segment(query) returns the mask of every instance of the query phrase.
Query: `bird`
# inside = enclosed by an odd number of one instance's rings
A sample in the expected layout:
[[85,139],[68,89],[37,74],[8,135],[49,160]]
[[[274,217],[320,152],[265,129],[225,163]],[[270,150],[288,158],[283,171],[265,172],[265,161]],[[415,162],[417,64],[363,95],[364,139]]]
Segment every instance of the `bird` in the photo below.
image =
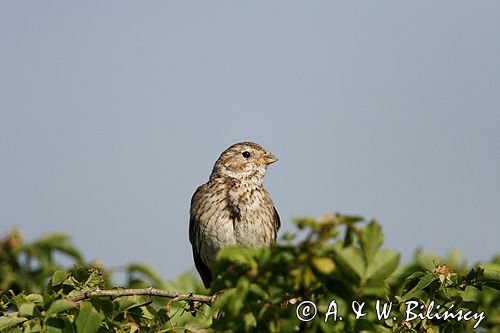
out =
[[279,159],[258,144],[251,142],[239,142],[224,150],[213,166],[208,182],[198,187],[191,199],[189,229],[189,239],[191,244],[195,266],[201,277],[205,287],[210,289],[212,282],[212,271],[218,252],[224,248],[231,246],[238,246],[258,248],[269,246],[276,241],[277,233],[281,225],[280,217],[270,195],[263,186],[263,179],[268,166]]

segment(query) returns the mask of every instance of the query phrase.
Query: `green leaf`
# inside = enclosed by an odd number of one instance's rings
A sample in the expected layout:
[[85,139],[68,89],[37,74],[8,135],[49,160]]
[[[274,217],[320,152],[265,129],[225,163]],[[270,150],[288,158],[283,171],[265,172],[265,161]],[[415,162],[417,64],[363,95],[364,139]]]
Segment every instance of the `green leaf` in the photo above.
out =
[[149,266],[136,263],[129,264],[127,268],[128,272],[132,272],[136,271],[141,273],[143,274],[150,279],[153,283],[157,285],[161,285],[163,284],[163,280],[161,276],[151,267]]
[[259,249],[244,247],[240,247],[237,246],[225,248],[218,253],[216,262],[213,268],[213,272],[214,276],[221,274],[226,274],[229,272],[227,268],[232,266],[232,274],[240,275],[245,272],[252,271],[257,271],[258,266],[257,259],[258,255],[265,251],[264,249]]
[[58,300],[57,300],[52,303],[47,311],[46,316],[49,317],[68,310],[73,309],[77,307],[76,303],[67,299],[60,299]]
[[47,245],[51,246],[51,247],[60,245],[65,244],[70,240],[69,236],[63,233],[53,233],[42,236],[33,244],[36,245]]
[[348,224],[346,228],[346,230],[344,240],[344,246],[348,246],[352,244],[354,240],[354,235],[356,231],[356,229],[354,225]]
[[376,332],[377,330],[376,324],[369,321],[370,320],[363,319],[359,319],[355,321],[355,331],[358,332]]
[[337,265],[338,269],[342,271],[346,275],[346,279],[351,281],[357,285],[359,284],[363,275],[365,267],[363,258],[358,248],[353,246],[345,247],[338,243],[333,246],[333,250],[334,254],[333,258]]
[[297,226],[300,230],[305,228],[306,227],[312,227],[316,225],[316,220],[314,217],[308,216],[310,217],[306,217],[292,218],[292,222],[297,225]]
[[219,260],[226,260],[243,264],[248,265],[251,267],[257,266],[254,256],[261,250],[259,249],[244,247],[234,246],[232,247],[225,248],[218,253],[217,258]]
[[141,307],[136,307],[129,309],[128,313],[132,315],[135,318],[139,318],[143,319],[152,320],[157,317],[156,316],[156,312],[152,307],[148,306],[139,306]]
[[384,237],[382,233],[381,227],[374,219],[371,222],[359,230],[359,241],[367,264],[371,263],[376,253],[382,244]]
[[18,315],[22,317],[33,317],[35,313],[35,310],[36,308],[34,304],[24,303],[26,304],[21,304],[18,309]]
[[236,289],[230,289],[219,295],[211,310],[214,316],[220,309],[229,309],[228,313],[232,314],[237,313],[239,309],[243,306],[242,298],[246,297],[246,295],[240,295]]
[[249,331],[257,326],[257,321],[253,313],[249,312],[248,312],[244,314],[243,319],[245,324],[245,328],[248,332]]
[[70,244],[70,238],[68,235],[61,233],[53,233],[42,237],[36,241],[33,245],[42,249],[48,249],[57,250],[69,256],[74,258],[77,262],[82,262],[83,260],[80,253],[74,246]]
[[115,308],[115,303],[111,300],[107,298],[94,297],[90,299],[90,301],[94,307],[98,312],[102,313],[107,316],[112,314]]
[[82,302],[81,305],[80,311],[76,319],[76,323],[77,333],[95,333],[99,328],[101,322],[103,318],[102,317],[89,302]]
[[43,300],[43,296],[39,294],[30,294],[25,297],[27,301],[31,302],[38,306],[43,306],[44,302]]
[[306,267],[303,272],[302,279],[304,287],[307,289],[311,286],[312,282],[316,280],[316,278],[313,271],[308,267]]
[[262,300],[266,300],[270,297],[269,296],[266,291],[263,290],[258,284],[252,283],[251,283],[249,287],[249,291],[256,295],[258,297]]
[[5,317],[0,317],[0,332],[3,332],[9,329],[13,328],[19,324],[27,320],[27,318],[10,316],[3,316]]
[[382,298],[382,297],[387,296],[387,291],[385,283],[382,281],[378,281],[374,282],[369,282],[363,286],[363,295],[366,296],[370,296]]
[[482,278],[485,283],[490,286],[498,290],[500,290],[500,272],[496,270],[485,268],[483,274]]
[[51,281],[51,285],[54,286],[61,284],[65,279],[66,277],[66,273],[62,271],[56,271],[53,275]]
[[46,333],[74,333],[72,322],[69,321],[67,317],[63,318],[54,317],[47,319],[47,329]]
[[207,333],[208,331],[207,329],[198,323],[194,323],[188,322],[185,326],[184,328],[186,333]]
[[140,307],[148,304],[152,302],[151,298],[148,296],[136,295],[132,295],[134,296],[129,296],[121,297],[115,301],[118,305],[118,309],[120,312],[126,310],[133,308]]
[[411,299],[411,298],[415,297],[417,293],[425,288],[435,281],[439,279],[434,273],[427,273],[417,284],[417,285],[404,295],[401,297],[405,300]]
[[327,275],[331,273],[332,273],[335,268],[335,265],[332,259],[327,257],[313,257],[312,260],[312,264],[315,269],[322,274]]
[[394,272],[398,265],[400,257],[400,254],[394,251],[390,250],[383,250],[375,254],[374,259],[370,263],[367,268],[366,275],[366,280],[370,281],[381,280],[385,279],[389,275]]

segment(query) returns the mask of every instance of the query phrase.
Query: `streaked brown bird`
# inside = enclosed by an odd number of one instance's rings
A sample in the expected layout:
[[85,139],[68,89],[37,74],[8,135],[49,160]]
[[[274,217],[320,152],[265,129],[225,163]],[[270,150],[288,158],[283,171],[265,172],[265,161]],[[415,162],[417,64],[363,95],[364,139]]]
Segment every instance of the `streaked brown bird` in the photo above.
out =
[[214,264],[218,252],[225,247],[236,245],[252,247],[259,247],[268,246],[276,240],[277,232],[280,227],[280,219],[277,211],[269,194],[262,185],[267,166],[278,159],[255,142],[241,142],[231,146],[224,151],[215,163],[208,182],[198,187],[191,200],[189,237],[192,247],[195,265],[206,288],[210,288],[212,280],[211,270]]

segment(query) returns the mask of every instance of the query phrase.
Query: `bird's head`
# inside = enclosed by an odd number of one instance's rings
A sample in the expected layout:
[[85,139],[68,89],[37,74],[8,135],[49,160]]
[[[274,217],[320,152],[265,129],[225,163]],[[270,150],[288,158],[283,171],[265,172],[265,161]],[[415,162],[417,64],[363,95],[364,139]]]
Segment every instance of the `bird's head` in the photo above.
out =
[[226,149],[215,163],[212,173],[211,178],[218,177],[227,177],[237,179],[243,181],[247,180],[261,184],[266,171],[266,167],[270,164],[276,162],[278,159],[258,144],[250,142],[241,142],[233,145]]

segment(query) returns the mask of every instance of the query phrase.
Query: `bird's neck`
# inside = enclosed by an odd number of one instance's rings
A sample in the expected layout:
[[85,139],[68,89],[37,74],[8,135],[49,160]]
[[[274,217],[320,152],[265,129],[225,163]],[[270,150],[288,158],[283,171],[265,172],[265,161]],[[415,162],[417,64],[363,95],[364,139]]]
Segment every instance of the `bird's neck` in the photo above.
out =
[[210,182],[228,184],[230,188],[247,188],[249,189],[263,187],[263,178],[256,175],[249,175],[248,177],[244,177],[240,174],[235,174],[235,177],[232,177],[227,174],[223,175],[212,174],[210,178]]

